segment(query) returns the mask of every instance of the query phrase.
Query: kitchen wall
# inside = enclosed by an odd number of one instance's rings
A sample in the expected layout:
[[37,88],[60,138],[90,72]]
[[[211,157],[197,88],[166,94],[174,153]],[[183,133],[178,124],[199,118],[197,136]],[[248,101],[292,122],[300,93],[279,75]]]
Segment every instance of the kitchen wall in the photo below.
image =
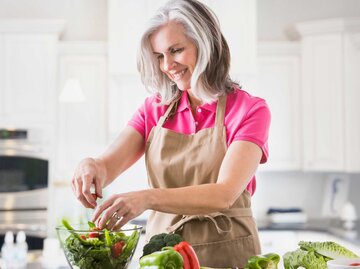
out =
[[357,0],[294,0],[290,1],[284,0],[257,0],[258,30],[258,36],[260,41],[269,40],[287,40],[295,38],[292,28],[295,23],[310,20],[317,20],[341,17],[358,17],[360,14],[360,2]]
[[[61,37],[61,41],[107,41],[107,1],[103,0],[30,0],[0,0],[0,19],[19,18],[28,18],[65,19],[67,23],[66,28]],[[324,216],[324,202],[328,203],[328,182],[334,175],[327,173],[308,173],[297,171],[290,172],[258,172],[258,188],[253,200],[254,214],[260,219],[265,218],[265,214],[268,207],[302,207],[310,217],[315,218]],[[257,4],[258,18],[258,36],[260,41],[271,40],[287,40],[296,38],[289,29],[297,22],[316,19],[360,16],[360,0],[296,0],[292,1],[284,0],[258,0]],[[106,195],[115,192],[134,190],[140,188],[146,188],[147,184],[143,161],[142,159],[137,165],[122,176],[116,183],[105,190]],[[73,197],[64,201],[63,197],[68,197],[71,193],[68,186],[57,186],[57,203],[62,206],[58,215],[65,214],[76,216],[82,210]],[[357,210],[360,210],[360,197],[357,192],[360,186],[360,174],[346,175],[340,177],[349,178],[349,187],[344,189],[344,193],[349,193],[349,199],[358,206]],[[73,207],[74,202],[77,206]]]
[[14,19],[18,18],[27,19],[59,19],[66,20],[67,24],[62,36],[61,35],[61,40],[66,41],[102,41],[107,39],[107,0],[29,0],[0,0],[0,19]]

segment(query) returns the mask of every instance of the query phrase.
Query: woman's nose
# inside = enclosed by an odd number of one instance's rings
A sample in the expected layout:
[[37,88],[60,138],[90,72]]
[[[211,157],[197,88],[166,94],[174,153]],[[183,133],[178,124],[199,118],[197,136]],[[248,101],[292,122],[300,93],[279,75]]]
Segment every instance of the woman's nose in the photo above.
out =
[[166,71],[172,70],[171,69],[174,67],[175,63],[173,59],[171,58],[173,57],[165,56],[164,55],[163,68]]

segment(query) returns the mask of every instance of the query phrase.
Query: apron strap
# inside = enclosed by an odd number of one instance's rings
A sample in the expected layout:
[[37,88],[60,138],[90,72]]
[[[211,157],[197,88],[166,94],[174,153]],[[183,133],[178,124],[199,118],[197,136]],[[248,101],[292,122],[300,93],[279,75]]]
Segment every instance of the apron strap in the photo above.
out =
[[218,102],[216,112],[216,117],[215,126],[222,127],[224,126],[224,122],[226,106],[226,99],[227,95],[223,95],[218,98]]
[[[183,228],[184,224],[192,220],[200,220],[198,221],[210,220],[215,226],[219,235],[220,234],[221,235],[232,231],[232,222],[231,218],[234,217],[250,217],[252,216],[252,212],[251,208],[232,208],[234,209],[230,209],[205,215],[184,215],[178,222],[171,226],[167,228],[168,233],[172,233]],[[224,217],[227,222],[227,227],[225,230],[221,228],[220,227],[216,219],[218,217]]]
[[158,126],[162,127],[164,123],[167,119],[172,109],[176,102],[177,101],[175,101],[171,103],[167,109],[163,116],[161,116],[157,124],[157,126]]
[[[224,121],[226,105],[226,96],[228,95],[223,95],[218,98],[218,102],[216,112],[216,117],[215,126],[223,127],[224,125]],[[158,126],[162,127],[170,113],[173,107],[177,101],[173,101],[169,106],[163,116],[161,116],[158,122],[157,126]]]

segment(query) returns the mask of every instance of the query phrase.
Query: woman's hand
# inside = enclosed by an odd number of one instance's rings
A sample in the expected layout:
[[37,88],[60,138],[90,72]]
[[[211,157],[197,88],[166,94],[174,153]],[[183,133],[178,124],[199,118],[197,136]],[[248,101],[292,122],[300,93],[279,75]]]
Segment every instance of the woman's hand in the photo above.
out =
[[[72,188],[77,198],[85,207],[90,208],[95,208],[97,204],[96,203],[96,197],[102,198],[102,190],[106,178],[106,174],[104,166],[99,159],[87,158],[80,162],[75,171],[72,181]],[[91,187],[93,184],[95,187],[95,194],[91,192]]]
[[[98,228],[102,229],[106,228],[110,230],[115,230],[122,227],[125,224],[132,219],[138,216],[142,213],[148,208],[146,194],[146,190],[142,191],[139,191],[113,195],[108,199],[98,206],[93,216],[92,221],[95,222],[99,219],[97,224]],[[98,217],[102,214],[101,218]]]

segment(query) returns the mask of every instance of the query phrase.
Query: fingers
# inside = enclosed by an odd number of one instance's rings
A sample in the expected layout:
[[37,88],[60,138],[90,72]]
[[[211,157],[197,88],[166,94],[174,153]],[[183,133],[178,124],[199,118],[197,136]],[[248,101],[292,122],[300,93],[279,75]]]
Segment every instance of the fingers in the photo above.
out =
[[96,195],[100,198],[103,198],[102,193],[102,187],[100,183],[100,180],[95,180],[94,184],[95,186],[95,191]]
[[[95,222],[103,212],[111,206],[116,198],[113,196],[112,196],[107,200],[102,203],[102,204],[97,207],[94,213],[92,218],[92,222]],[[104,214],[98,224],[98,227],[104,227],[106,223],[115,211],[115,209],[112,213],[112,214]]]
[[118,230],[119,229],[131,220],[134,217],[132,217],[128,214],[124,214],[126,215],[122,215],[124,216],[118,221],[116,223],[113,227],[112,229],[114,230]]
[[[101,178],[98,178],[99,170],[94,159],[90,158],[85,158],[87,159],[82,160],[76,169],[74,176],[72,180],[72,188],[77,198],[85,207],[90,208],[95,208],[97,204],[96,203],[96,198],[98,197],[102,198],[102,189]],[[92,185],[95,185],[95,191],[97,195],[96,196],[92,195],[91,190]]]
[[[116,198],[115,196],[106,201],[101,205],[97,208],[93,216],[93,221],[95,221],[100,215],[102,213],[101,219],[98,224],[98,227],[101,229],[107,228],[108,229],[114,229],[114,226],[120,227],[130,220],[128,217],[130,216],[129,212],[131,211],[129,206],[127,206],[125,202],[120,198]],[[128,216],[125,219],[124,216]]]
[[91,186],[93,183],[94,179],[92,175],[88,174],[84,174],[82,177],[82,193],[88,204],[90,204],[92,208],[95,208],[97,204],[96,205],[96,201],[94,197],[91,193]]
[[89,208],[93,208],[93,205],[87,201],[87,200],[82,193],[83,188],[83,184],[81,178],[75,176],[72,181],[72,187],[76,197],[85,207]]

